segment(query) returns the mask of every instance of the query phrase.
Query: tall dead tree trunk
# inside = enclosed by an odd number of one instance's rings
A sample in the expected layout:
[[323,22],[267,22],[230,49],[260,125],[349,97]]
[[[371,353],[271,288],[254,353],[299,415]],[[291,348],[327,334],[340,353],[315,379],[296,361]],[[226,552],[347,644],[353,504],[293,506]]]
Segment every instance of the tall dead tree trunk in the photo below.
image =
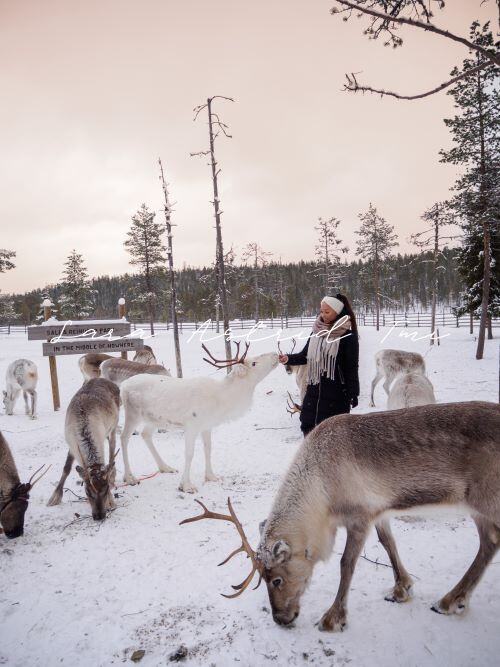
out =
[[[210,155],[210,162],[214,197],[213,201],[216,233],[216,268],[218,299],[222,313],[226,359],[232,358],[229,322],[229,311],[225,275],[225,265],[221,224],[221,214],[218,181],[219,170],[215,155],[215,141],[220,131],[227,137],[231,137],[226,131],[227,127],[220,119],[217,113],[213,112],[212,107],[213,100],[218,98],[233,101],[232,97],[214,96],[207,99],[207,103],[195,108],[195,120],[201,111],[206,107],[208,115],[209,137],[209,150],[190,154],[194,155]],[[230,366],[226,371],[230,373]]]
[[431,330],[430,345],[434,345],[434,334],[436,322],[436,314],[437,298],[438,284],[437,265],[439,249],[439,209],[436,205],[436,210],[434,224],[434,237],[433,260],[433,275],[431,301]]
[[171,207],[169,199],[168,187],[165,181],[161,159],[159,157],[160,177],[164,194],[165,203],[164,207],[167,236],[167,247],[171,297],[170,302],[170,309],[173,331],[176,362],[177,377],[183,378],[182,369],[178,323],[176,305],[176,286],[173,259],[173,241],[171,217]]

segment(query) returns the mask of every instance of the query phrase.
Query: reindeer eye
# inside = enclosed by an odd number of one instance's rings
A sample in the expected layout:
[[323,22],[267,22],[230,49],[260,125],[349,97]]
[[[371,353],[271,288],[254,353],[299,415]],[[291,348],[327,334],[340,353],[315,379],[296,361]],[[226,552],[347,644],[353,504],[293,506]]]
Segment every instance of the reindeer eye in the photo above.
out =
[[274,588],[278,588],[282,583],[283,580],[279,577],[273,579],[271,583]]
[[252,366],[256,366],[256,362],[252,362]]

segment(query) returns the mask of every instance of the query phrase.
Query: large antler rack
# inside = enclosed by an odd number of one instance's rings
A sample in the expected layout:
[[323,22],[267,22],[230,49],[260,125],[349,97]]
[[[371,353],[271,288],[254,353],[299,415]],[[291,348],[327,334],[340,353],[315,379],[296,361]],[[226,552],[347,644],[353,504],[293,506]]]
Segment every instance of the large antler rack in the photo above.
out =
[[244,361],[251,343],[245,343],[245,350],[241,356],[239,357],[240,343],[239,340],[236,344],[236,355],[231,359],[216,359],[204,344],[202,344],[202,349],[208,354],[210,358],[203,357],[203,360],[217,368],[226,368],[234,365],[238,363],[244,363]]
[[236,516],[229,497],[227,501],[229,511],[229,515],[222,514],[210,511],[202,502],[196,499],[194,500],[203,508],[203,514],[183,520],[180,525],[205,519],[212,519],[228,521],[234,524],[242,541],[241,546],[231,552],[227,558],[217,565],[219,566],[224,565],[234,556],[239,553],[246,553],[252,562],[252,569],[250,573],[243,582],[237,585],[232,585],[232,588],[237,592],[229,595],[222,593],[221,595],[227,598],[234,598],[240,595],[250,584],[256,572],[259,572],[259,580],[254,589],[258,588],[262,579],[263,566],[257,558],[256,554],[249,543],[241,523]]

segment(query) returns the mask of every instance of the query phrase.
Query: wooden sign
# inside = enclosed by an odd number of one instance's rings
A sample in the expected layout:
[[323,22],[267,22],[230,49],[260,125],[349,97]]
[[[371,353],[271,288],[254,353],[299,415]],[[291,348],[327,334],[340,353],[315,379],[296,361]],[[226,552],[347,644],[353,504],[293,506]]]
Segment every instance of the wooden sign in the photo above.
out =
[[105,336],[111,338],[117,336],[122,336],[130,334],[131,330],[131,324],[125,320],[93,320],[73,322],[59,322],[50,320],[41,324],[28,327],[28,340],[44,340],[48,341],[53,338],[60,336],[70,337],[81,336],[85,333],[88,337]]
[[124,352],[138,350],[144,348],[144,342],[142,338],[138,338],[131,337],[113,341],[105,339],[91,338],[63,338],[55,343],[46,342],[42,344],[43,350],[43,356],[53,356],[77,354],[86,354],[90,352]]

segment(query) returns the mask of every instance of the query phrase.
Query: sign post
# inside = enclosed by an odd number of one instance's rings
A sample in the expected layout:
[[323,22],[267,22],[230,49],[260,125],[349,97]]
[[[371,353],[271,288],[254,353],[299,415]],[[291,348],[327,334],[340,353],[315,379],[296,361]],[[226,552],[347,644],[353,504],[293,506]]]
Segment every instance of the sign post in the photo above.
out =
[[[58,382],[56,358],[55,355],[49,355],[49,365],[54,411],[58,411],[60,408],[60,399]],[[44,320],[46,321],[51,318],[51,312],[52,302],[48,299],[44,299],[42,304],[44,313]]]
[[61,355],[113,352],[120,352],[122,358],[127,358],[127,351],[136,351],[144,348],[144,340],[139,336],[131,336],[131,324],[125,319],[125,301],[122,297],[118,303],[120,319],[114,320],[86,320],[61,322],[52,317],[52,304],[50,299],[44,299],[43,303],[44,323],[28,327],[28,340],[42,340],[43,356],[49,357],[49,364],[54,412],[60,409],[60,399],[56,360],[56,356]]

